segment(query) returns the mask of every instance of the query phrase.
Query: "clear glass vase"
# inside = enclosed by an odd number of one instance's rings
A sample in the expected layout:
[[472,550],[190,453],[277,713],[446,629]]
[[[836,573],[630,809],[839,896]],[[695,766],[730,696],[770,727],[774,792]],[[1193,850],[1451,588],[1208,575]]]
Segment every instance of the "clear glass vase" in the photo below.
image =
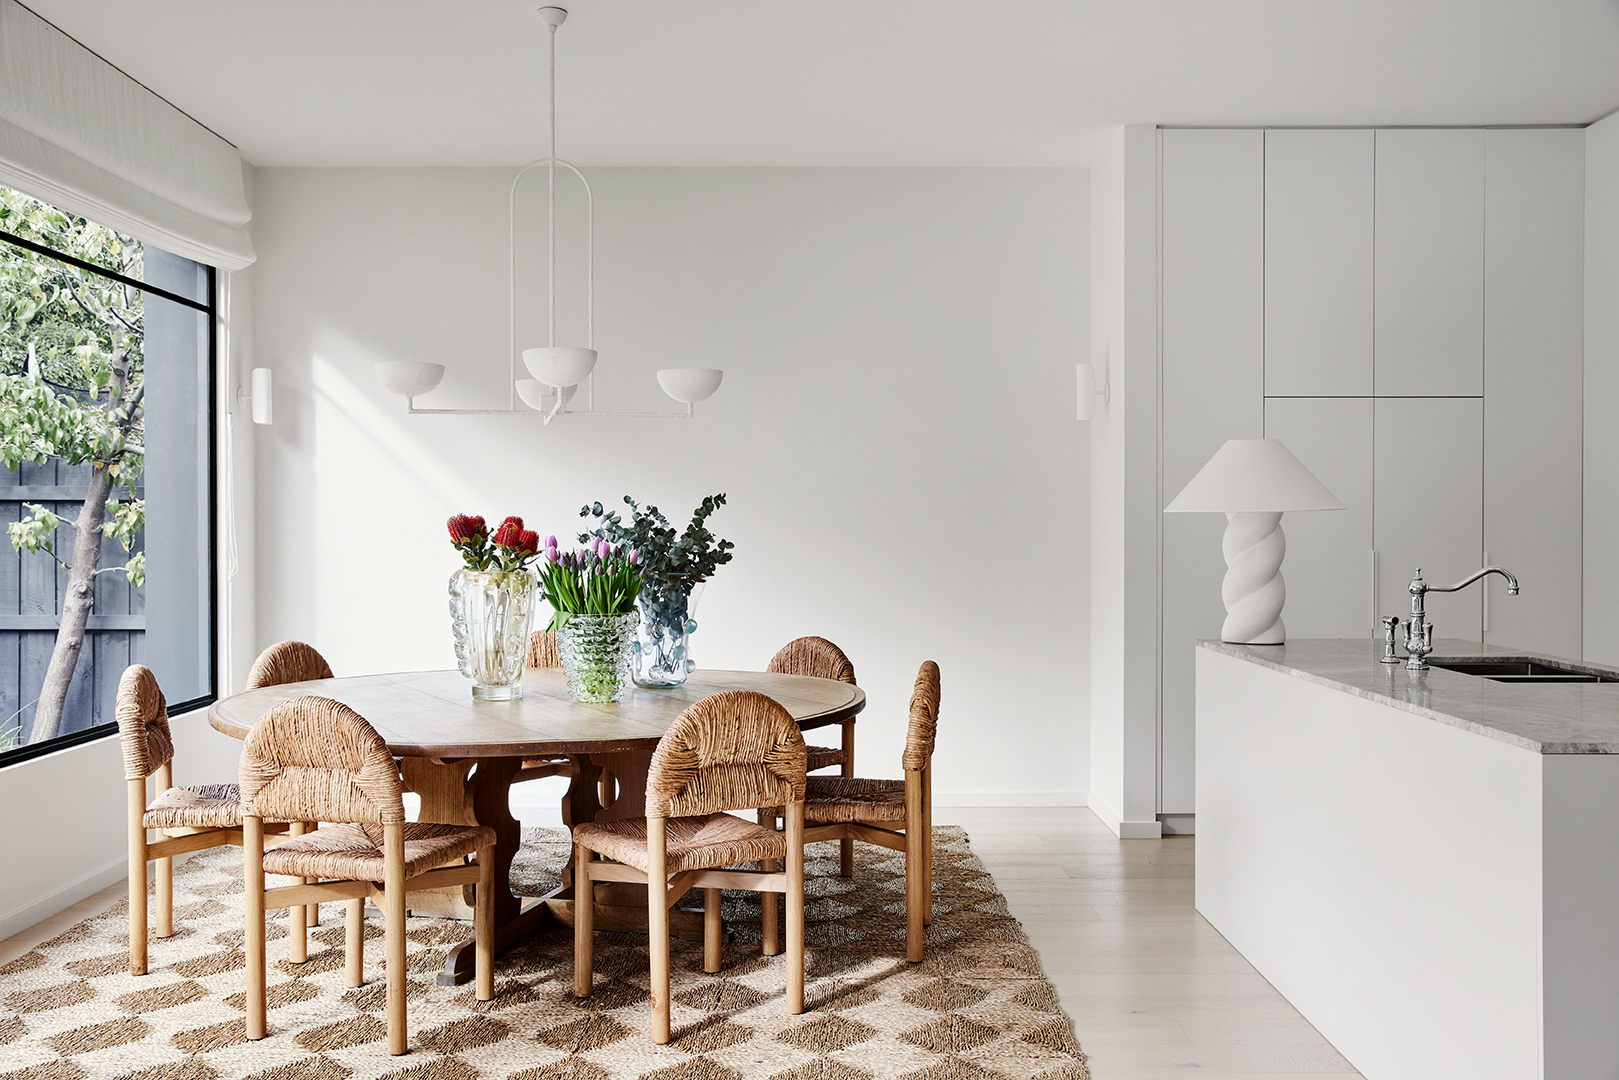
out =
[[695,666],[690,653],[690,636],[697,628],[694,616],[697,602],[703,590],[703,583],[692,583],[687,579],[645,578],[637,599],[640,620],[633,649],[633,679],[637,685],[649,688],[669,688],[682,686]]
[[639,611],[615,615],[571,615],[558,632],[558,646],[569,695],[573,700],[587,702],[616,702],[630,683],[631,669],[631,652],[640,618]]
[[449,581],[450,610],[457,661],[462,674],[472,680],[472,693],[474,700],[510,700],[520,698],[535,603],[535,577],[531,571],[480,572],[461,569]]

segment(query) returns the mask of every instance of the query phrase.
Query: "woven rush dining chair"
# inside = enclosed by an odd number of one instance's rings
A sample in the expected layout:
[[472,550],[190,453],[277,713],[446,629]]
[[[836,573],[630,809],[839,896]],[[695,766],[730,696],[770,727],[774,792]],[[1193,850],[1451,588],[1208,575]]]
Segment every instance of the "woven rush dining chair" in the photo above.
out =
[[[595,881],[647,882],[652,1042],[665,1044],[671,1039],[669,909],[689,888],[704,888],[704,971],[717,973],[721,965],[721,889],[730,888],[787,896],[786,1003],[790,1014],[804,1009],[803,801],[805,786],[803,737],[789,713],[773,699],[753,691],[729,690],[707,696],[684,710],[658,743],[648,772],[645,818],[580,823],[574,827],[575,996],[588,998],[593,988],[593,891]],[[769,829],[724,811],[782,806],[786,832]],[[762,860],[785,860],[785,872],[719,869]],[[775,954],[774,902],[765,906],[766,955]]]
[[[854,666],[845,653],[833,642],[817,636],[808,636],[795,639],[777,652],[767,666],[766,672],[810,676],[841,681],[852,685],[856,684]],[[855,765],[855,717],[851,716],[841,722],[841,745],[837,748],[806,746],[806,770],[811,773],[838,766],[841,776],[853,778]],[[853,840],[843,840],[840,846],[840,875],[846,877],[853,875]]]
[[[251,666],[246,682],[246,690],[293,683],[333,678],[334,674],[324,657],[312,646],[300,641],[288,640],[274,644],[263,651]],[[319,926],[319,904],[311,904],[306,908],[289,910],[289,919],[298,918],[301,912],[307,926]],[[294,822],[290,829],[290,835],[299,836],[318,828],[318,822]],[[292,959],[301,962],[305,957],[296,954]]]
[[[115,705],[127,787],[130,974],[145,975],[148,969],[148,913],[147,863],[156,861],[156,938],[167,938],[173,935],[173,860],[175,855],[245,842],[237,784],[174,787],[172,769],[174,747],[166,711],[166,702],[155,676],[145,665],[131,665],[121,675]],[[284,821],[265,826],[271,833],[284,834],[289,827]],[[155,777],[155,800],[147,802],[147,778]],[[266,836],[260,843],[281,841],[282,835]],[[157,840],[148,841],[147,830],[157,831]]]
[[246,690],[252,690],[274,685],[333,678],[333,672],[326,660],[314,647],[302,642],[289,640],[280,642],[265,649],[254,662],[247,677]]
[[[489,827],[406,823],[402,799],[403,783],[391,751],[369,723],[347,706],[327,698],[304,696],[276,705],[253,726],[243,746],[239,779],[245,837],[246,1035],[255,1041],[267,1035],[266,909],[330,900],[346,900],[346,986],[363,983],[364,902],[368,897],[384,912],[387,1040],[390,1054],[406,1053],[406,892],[475,883],[474,916],[476,997],[483,1002],[493,997],[493,850],[497,836]],[[265,851],[255,843],[267,818],[319,819],[328,826]],[[265,874],[314,879],[317,883],[266,889]],[[291,935],[300,940],[306,932],[300,920],[291,920]],[[473,854],[475,864],[442,865]]]
[[911,695],[906,745],[902,757],[904,780],[809,776],[806,787],[804,842],[838,839],[860,840],[906,854],[906,928],[907,960],[919,963],[924,957],[924,927],[932,922],[932,763],[940,698],[940,671],[931,659],[921,664]]

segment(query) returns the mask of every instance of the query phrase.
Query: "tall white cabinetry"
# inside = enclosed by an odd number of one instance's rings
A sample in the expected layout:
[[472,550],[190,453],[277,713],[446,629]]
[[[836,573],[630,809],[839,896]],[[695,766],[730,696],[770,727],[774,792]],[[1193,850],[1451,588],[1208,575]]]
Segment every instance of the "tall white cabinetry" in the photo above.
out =
[[[1346,511],[1288,514],[1285,623],[1290,637],[1372,637],[1380,617],[1408,612],[1406,584],[1417,565],[1433,584],[1455,581],[1490,559],[1518,573],[1524,592],[1512,598],[1499,586],[1427,598],[1435,633],[1580,656],[1583,137],[1577,129],[1163,130],[1161,171],[1162,495],[1171,499],[1226,438],[1278,437],[1346,503]],[[1221,629],[1219,516],[1167,514],[1162,527],[1163,630],[1160,813],[1193,813],[1193,643]]]

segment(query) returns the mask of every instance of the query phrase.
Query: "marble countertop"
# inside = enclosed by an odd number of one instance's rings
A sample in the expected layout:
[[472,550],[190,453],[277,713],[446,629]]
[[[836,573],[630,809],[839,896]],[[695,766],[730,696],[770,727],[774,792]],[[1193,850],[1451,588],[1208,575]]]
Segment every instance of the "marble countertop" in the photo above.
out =
[[[1619,683],[1504,683],[1436,668],[1422,673],[1409,673],[1403,665],[1381,665],[1382,641],[1350,639],[1301,639],[1273,646],[1200,641],[1198,646],[1542,754],[1619,754]],[[1483,656],[1531,660],[1548,660],[1583,671],[1619,677],[1619,670],[1553,656],[1453,639],[1438,639],[1429,663]]]

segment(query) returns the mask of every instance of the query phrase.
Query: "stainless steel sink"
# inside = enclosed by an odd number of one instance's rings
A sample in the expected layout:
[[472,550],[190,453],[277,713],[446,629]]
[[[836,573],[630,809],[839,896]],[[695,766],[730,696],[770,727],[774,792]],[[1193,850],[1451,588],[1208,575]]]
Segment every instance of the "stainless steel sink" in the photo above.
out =
[[1512,659],[1471,658],[1464,660],[1429,659],[1428,663],[1432,667],[1506,683],[1619,683],[1619,676],[1580,670],[1553,662]]

